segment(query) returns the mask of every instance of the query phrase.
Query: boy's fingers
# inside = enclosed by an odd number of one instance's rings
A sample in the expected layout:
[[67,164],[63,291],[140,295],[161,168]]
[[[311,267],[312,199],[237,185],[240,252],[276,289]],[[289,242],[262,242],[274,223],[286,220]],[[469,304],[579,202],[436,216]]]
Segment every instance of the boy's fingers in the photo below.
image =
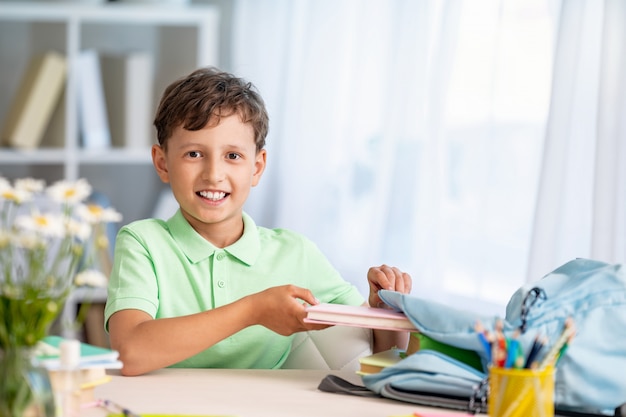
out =
[[303,288],[299,287],[295,287],[291,295],[294,299],[298,299],[304,302],[298,304],[301,304],[303,309],[308,305],[314,305],[319,304],[319,300],[314,296],[310,290]]
[[395,291],[401,292],[402,293],[406,292],[407,288],[406,287],[406,283],[402,272],[397,268],[393,268],[393,269],[395,276],[394,287]]

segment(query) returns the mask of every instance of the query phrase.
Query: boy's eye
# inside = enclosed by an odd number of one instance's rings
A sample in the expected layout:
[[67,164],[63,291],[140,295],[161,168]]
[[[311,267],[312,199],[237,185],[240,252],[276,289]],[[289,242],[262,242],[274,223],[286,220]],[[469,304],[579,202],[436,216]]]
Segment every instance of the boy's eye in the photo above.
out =
[[236,153],[232,153],[232,152],[227,154],[227,159],[234,160],[239,159],[240,157],[240,155]]
[[197,158],[201,157],[201,153],[197,151],[191,151],[186,154],[191,158]]

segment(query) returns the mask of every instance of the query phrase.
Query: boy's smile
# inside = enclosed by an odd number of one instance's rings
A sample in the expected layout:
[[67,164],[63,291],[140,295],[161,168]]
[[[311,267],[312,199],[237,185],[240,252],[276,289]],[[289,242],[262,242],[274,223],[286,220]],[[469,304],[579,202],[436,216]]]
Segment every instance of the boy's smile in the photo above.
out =
[[182,214],[197,232],[218,247],[225,247],[235,242],[243,233],[242,210],[251,188],[257,185],[265,167],[266,151],[262,150],[257,153],[254,138],[254,131],[250,125],[242,122],[238,113],[227,117],[222,117],[219,124],[215,125],[213,118],[202,130],[190,131],[178,126],[167,142],[167,150],[157,144],[153,148],[153,161],[158,174],[163,181],[171,185],[172,191],[180,206]]
[[228,195],[230,194],[222,192],[201,191],[197,193],[200,195],[200,196],[213,201],[217,201],[222,199]]

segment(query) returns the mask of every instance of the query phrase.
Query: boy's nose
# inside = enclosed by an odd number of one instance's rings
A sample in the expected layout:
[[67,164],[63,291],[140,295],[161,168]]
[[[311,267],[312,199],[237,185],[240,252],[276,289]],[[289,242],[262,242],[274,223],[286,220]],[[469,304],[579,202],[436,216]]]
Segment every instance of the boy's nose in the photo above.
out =
[[203,178],[208,181],[213,182],[218,182],[222,181],[225,177],[224,171],[222,166],[219,162],[211,161],[206,164],[203,171]]

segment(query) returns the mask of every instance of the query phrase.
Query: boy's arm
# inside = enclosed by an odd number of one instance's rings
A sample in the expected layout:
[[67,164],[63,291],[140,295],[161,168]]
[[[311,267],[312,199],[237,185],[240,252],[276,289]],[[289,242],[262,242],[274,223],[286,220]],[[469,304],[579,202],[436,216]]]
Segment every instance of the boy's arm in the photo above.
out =
[[310,291],[293,285],[287,285],[269,289],[243,298],[230,304],[206,311],[182,317],[155,319],[143,311],[131,309],[116,312],[109,318],[109,332],[111,347],[120,352],[120,359],[123,363],[122,375],[139,375],[177,363],[210,347],[222,340],[249,326],[257,324],[262,325],[282,335],[286,335],[305,330],[318,330],[329,326],[303,323],[306,313],[302,300],[310,305],[318,303]]
[[[395,267],[390,267],[384,264],[379,267],[373,267],[369,269],[367,277],[369,285],[370,292],[368,301],[370,306],[384,308],[384,304],[378,295],[379,290],[384,289],[409,294],[412,287],[412,280],[409,274],[401,271]],[[396,347],[403,349],[407,348],[409,337],[409,332],[389,331],[373,329],[373,351],[376,353]]]

